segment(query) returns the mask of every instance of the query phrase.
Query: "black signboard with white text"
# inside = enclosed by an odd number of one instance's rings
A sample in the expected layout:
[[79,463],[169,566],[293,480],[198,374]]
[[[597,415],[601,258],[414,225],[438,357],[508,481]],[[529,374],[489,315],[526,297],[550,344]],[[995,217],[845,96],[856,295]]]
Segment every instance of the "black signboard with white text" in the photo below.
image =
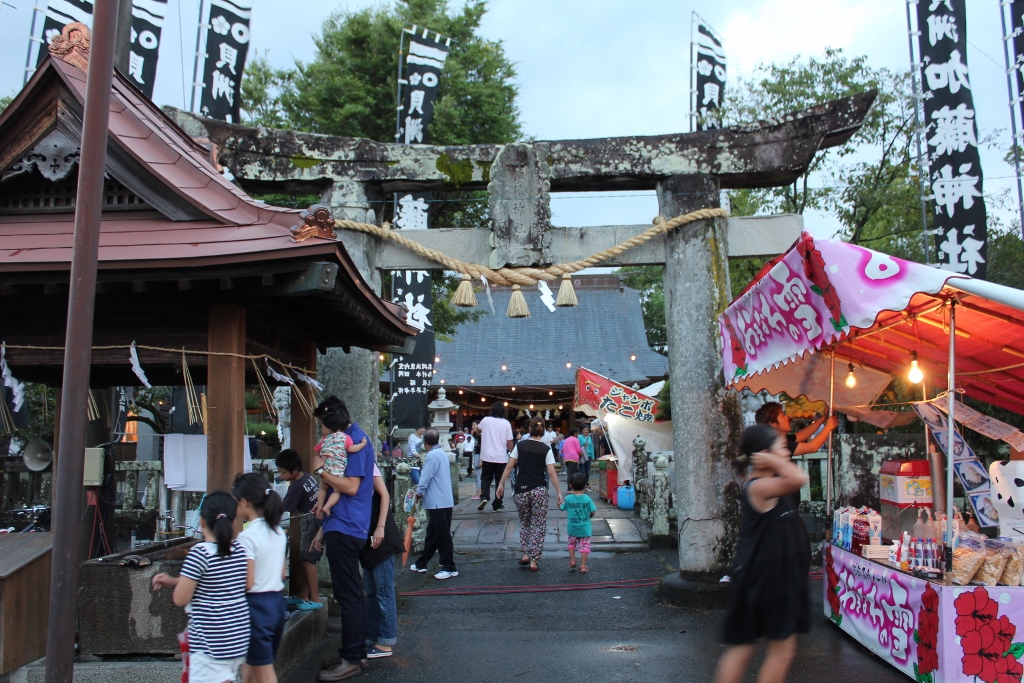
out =
[[712,29],[702,22],[698,22],[694,44],[696,80],[696,106],[698,130],[706,130],[720,127],[714,111],[721,107],[724,97],[726,74],[726,61],[721,41]]
[[929,173],[928,183],[934,216],[934,233],[940,268],[984,279],[986,273],[987,219],[983,193],[983,178],[977,140],[977,130],[967,58],[966,0],[919,0],[917,4],[917,21],[924,118],[923,123]]
[[133,0],[128,71],[127,76],[147,97],[152,98],[157,66],[162,29],[167,7],[167,0]]
[[203,36],[200,63],[201,82],[196,86],[200,90],[198,114],[233,123],[239,123],[241,99],[241,84],[250,38],[249,28],[251,15],[252,0],[205,0],[203,12]]
[[415,428],[428,426],[428,405],[435,358],[435,343],[432,319],[432,279],[428,271],[392,271],[394,298],[395,303],[404,304],[407,310],[407,324],[417,328],[416,344],[413,353],[396,358],[394,369],[394,382],[392,386],[392,412],[394,424],[401,428]]
[[442,69],[447,58],[450,39],[427,30],[414,28],[405,30],[407,40],[404,70],[404,76],[400,85],[403,89],[402,105],[399,118],[399,129],[396,135],[398,141],[404,144],[427,144],[429,140],[429,125],[432,119]]

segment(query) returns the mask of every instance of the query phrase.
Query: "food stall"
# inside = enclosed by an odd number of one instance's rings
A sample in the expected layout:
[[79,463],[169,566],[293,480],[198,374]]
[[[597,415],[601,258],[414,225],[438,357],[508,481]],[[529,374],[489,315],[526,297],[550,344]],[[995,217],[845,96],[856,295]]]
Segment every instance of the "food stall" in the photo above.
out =
[[[971,457],[955,427],[957,421],[974,430],[957,412],[967,408],[955,400],[958,393],[1024,415],[1024,292],[906,261],[843,242],[817,241],[805,232],[790,251],[769,262],[719,319],[726,384],[732,387],[805,396],[866,415],[871,398],[856,403],[845,391],[856,390],[867,377],[904,375],[941,392],[939,399],[914,407],[932,428],[937,446],[929,464],[935,512],[952,510],[953,477]],[[824,616],[886,661],[921,682],[1021,680],[1024,669],[1024,631],[1024,586],[999,584],[1007,564],[995,576],[985,564],[984,585],[973,585],[963,561],[953,563],[954,572],[929,579],[890,564],[888,555],[871,559],[829,543],[825,549]],[[995,524],[994,512],[987,504],[1003,495],[994,476],[995,487],[969,499]],[[1024,435],[1010,427],[1001,437],[1020,452]],[[831,513],[832,461],[830,456],[827,488]],[[939,536],[954,539],[952,518]],[[971,482],[977,490],[977,466],[971,465]],[[1024,516],[1019,507],[1003,507],[1011,515]],[[942,458],[947,444],[954,444],[950,458]],[[966,586],[952,583],[955,574]]]

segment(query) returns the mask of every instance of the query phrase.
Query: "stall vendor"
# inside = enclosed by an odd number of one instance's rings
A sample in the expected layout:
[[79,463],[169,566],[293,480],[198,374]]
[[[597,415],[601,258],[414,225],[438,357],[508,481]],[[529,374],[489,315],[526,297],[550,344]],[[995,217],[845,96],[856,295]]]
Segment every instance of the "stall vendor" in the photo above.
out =
[[[772,426],[785,436],[787,440],[787,446],[791,456],[802,455],[819,451],[832,431],[838,424],[837,418],[833,415],[827,418],[823,417],[818,418],[807,427],[793,434],[789,434],[791,426],[789,417],[785,413],[783,406],[777,402],[767,402],[759,408],[755,414],[755,421],[760,424]],[[818,435],[814,432],[824,425]]]

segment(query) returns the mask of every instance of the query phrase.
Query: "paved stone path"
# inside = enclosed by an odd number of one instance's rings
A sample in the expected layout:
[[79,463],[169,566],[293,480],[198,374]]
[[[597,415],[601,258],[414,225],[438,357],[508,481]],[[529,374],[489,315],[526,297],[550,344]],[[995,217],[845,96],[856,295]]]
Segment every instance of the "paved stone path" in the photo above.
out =
[[[510,492],[506,491],[504,511],[492,512],[489,502],[483,511],[476,510],[480,500],[470,500],[476,491],[475,479],[466,479],[459,483],[460,503],[454,507],[452,528],[455,547],[459,553],[492,549],[519,549],[519,526],[518,516]],[[600,500],[596,491],[588,493],[599,509],[592,520],[593,534],[591,541],[594,550],[616,551],[645,549],[649,528],[633,511],[621,510]],[[565,550],[567,541],[566,513],[558,509],[555,496],[551,492],[544,551]],[[564,474],[560,477],[564,491]]]

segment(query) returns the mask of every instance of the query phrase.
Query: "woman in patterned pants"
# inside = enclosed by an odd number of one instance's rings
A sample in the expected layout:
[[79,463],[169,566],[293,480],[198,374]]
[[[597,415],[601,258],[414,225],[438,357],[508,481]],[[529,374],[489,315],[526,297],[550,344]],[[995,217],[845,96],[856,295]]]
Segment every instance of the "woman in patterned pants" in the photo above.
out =
[[554,467],[554,456],[550,447],[541,440],[545,432],[544,420],[539,417],[533,417],[529,424],[530,437],[517,443],[511,454],[496,491],[497,498],[503,497],[505,484],[515,468],[514,493],[513,498],[519,514],[522,557],[519,561],[520,566],[529,566],[531,571],[539,570],[538,561],[542,553],[545,534],[549,494],[545,480],[546,474],[557,496],[559,506],[564,502]]

